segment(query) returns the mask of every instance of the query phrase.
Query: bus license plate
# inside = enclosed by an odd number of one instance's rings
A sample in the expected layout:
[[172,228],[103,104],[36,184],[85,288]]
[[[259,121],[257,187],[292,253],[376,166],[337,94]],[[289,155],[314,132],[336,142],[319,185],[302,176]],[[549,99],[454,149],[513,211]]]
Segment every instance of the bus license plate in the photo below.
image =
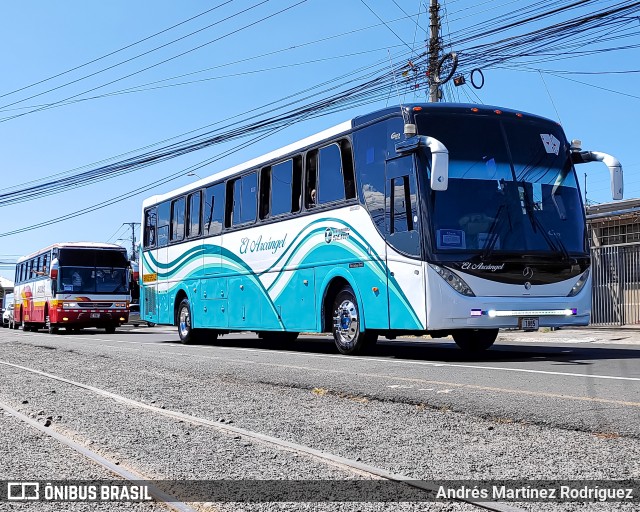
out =
[[90,318],[95,319],[99,319],[100,317],[100,313],[91,313],[90,316]]
[[520,319],[520,329],[527,331],[537,331],[539,328],[539,319],[536,317],[524,317]]

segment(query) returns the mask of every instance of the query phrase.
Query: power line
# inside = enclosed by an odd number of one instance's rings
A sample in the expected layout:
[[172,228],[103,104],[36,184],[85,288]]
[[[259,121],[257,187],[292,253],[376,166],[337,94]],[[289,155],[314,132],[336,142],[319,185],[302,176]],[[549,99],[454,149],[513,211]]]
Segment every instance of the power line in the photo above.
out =
[[0,98],[8,96],[46,82],[72,72],[109,57],[162,34],[211,12],[233,1],[234,0],[227,0],[221,4],[200,13],[183,21],[169,27],[144,38],[101,56],[57,74],[22,87],[0,95]]
[[[94,91],[144,72],[193,52],[235,34],[252,27],[302,4],[309,0],[299,0],[297,3],[245,25],[207,42],[188,50],[134,72],[108,82],[68,97],[53,103],[55,105]],[[29,111],[0,119],[0,122],[4,122],[43,110],[48,107],[41,107]],[[15,102],[0,107],[3,108],[16,104]],[[260,5],[270,0],[264,0],[256,5]],[[246,9],[232,16],[235,16],[244,12],[249,9]],[[36,96],[32,96],[26,99],[30,99]]]

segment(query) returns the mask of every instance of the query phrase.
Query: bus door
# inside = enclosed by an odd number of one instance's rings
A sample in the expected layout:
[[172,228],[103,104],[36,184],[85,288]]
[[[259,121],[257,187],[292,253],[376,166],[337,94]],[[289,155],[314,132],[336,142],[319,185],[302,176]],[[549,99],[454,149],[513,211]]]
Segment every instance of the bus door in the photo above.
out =
[[[161,269],[158,265],[159,251],[166,251],[166,242],[162,248],[158,249],[160,245],[159,238],[160,231],[158,228],[158,207],[153,207],[146,210],[144,214],[144,221],[143,246],[140,256],[139,270],[142,281],[140,291],[140,311],[141,319],[147,322],[155,323],[159,323],[157,294],[158,284],[158,275]],[[163,237],[168,238],[166,231]]]
[[387,288],[389,308],[389,329],[424,329],[425,303],[425,280],[422,274],[420,225],[418,209],[418,198],[415,171],[415,155],[408,155],[386,161],[385,174],[385,224],[387,275]]

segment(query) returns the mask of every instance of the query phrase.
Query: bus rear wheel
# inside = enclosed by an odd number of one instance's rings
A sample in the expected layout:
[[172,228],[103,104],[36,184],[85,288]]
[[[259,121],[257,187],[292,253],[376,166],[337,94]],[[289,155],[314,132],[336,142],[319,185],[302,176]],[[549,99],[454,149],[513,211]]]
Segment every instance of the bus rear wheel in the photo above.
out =
[[349,355],[361,353],[376,343],[378,334],[371,332],[361,330],[361,318],[357,301],[354,292],[350,286],[346,286],[337,294],[334,300],[332,332],[337,349],[340,353]]
[[498,329],[463,329],[452,332],[452,336],[458,347],[466,352],[481,352],[486,350],[494,344],[498,334]]

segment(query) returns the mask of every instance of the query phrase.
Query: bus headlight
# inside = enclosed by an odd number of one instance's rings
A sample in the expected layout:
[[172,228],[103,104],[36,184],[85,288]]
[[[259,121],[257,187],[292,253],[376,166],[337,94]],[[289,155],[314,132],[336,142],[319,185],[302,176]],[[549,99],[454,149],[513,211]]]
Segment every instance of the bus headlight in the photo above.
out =
[[576,295],[582,290],[588,279],[590,272],[590,268],[588,268],[582,275],[578,281],[576,282],[567,296],[572,297]]
[[126,308],[127,306],[127,304],[125,303],[114,303],[114,307],[117,308]]
[[75,309],[79,308],[78,303],[76,302],[63,302],[63,308],[66,309]]
[[443,267],[436,265],[430,263],[429,266],[437,272],[454,290],[463,295],[471,297],[475,297],[475,295],[471,289],[464,280],[451,271]]

